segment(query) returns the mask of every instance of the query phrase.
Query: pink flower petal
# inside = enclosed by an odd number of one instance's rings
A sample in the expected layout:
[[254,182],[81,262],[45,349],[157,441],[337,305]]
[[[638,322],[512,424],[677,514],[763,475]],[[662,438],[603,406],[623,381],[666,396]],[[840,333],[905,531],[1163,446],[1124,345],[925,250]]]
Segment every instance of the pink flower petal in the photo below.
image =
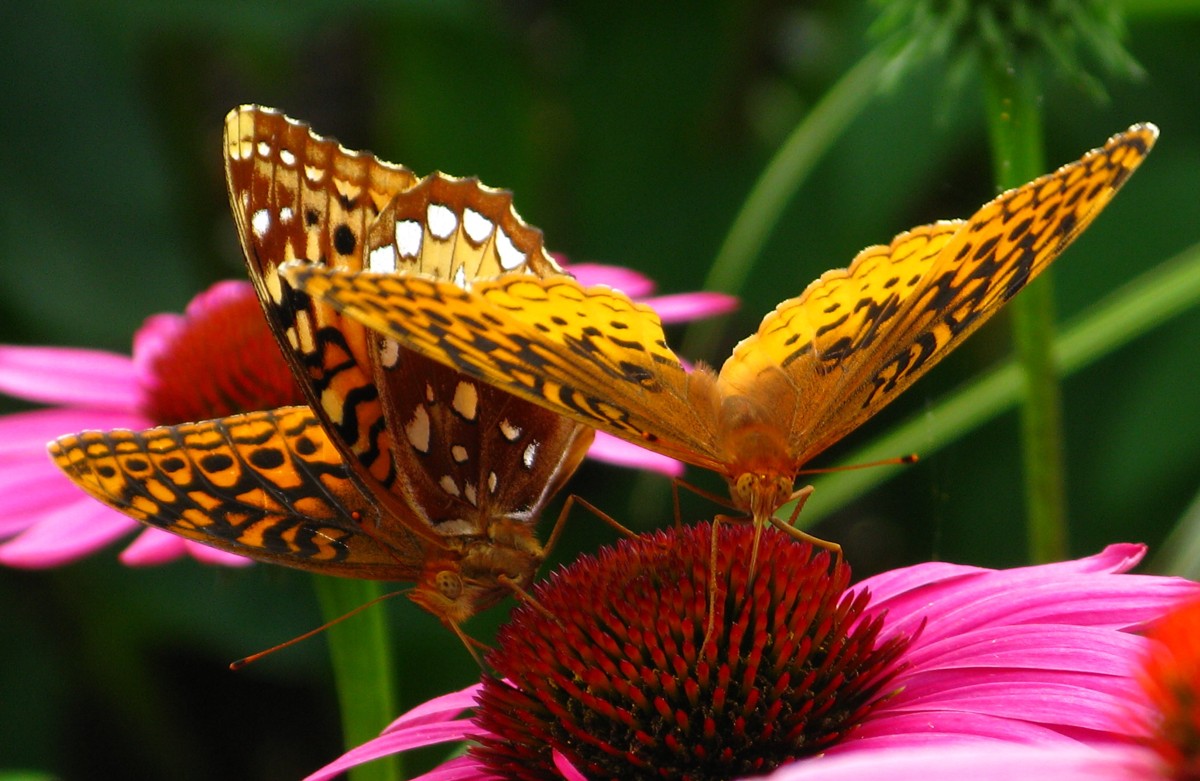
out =
[[801,761],[780,769],[768,777],[772,781],[876,781],[880,779],[919,779],[923,781],[1024,781],[1151,781],[1166,778],[1150,753],[1139,747],[1124,745],[1093,747],[1081,745],[1069,746],[1017,746],[1000,741],[983,745],[948,748],[901,748],[834,757],[830,756]]
[[633,299],[649,295],[653,292],[655,285],[647,276],[628,268],[598,263],[577,263],[563,264],[560,258],[560,264],[564,265],[566,271],[573,275],[584,288],[599,285],[605,285],[620,290]]
[[476,697],[482,686],[477,683],[447,694],[439,696],[416,706],[390,723],[385,729],[385,733],[416,725],[433,724],[457,717],[465,711],[474,707],[476,703]]
[[1137,546],[1111,546],[1099,555],[1076,562],[1002,570],[990,570],[944,565],[920,565],[863,581],[854,589],[871,588],[873,612],[887,610],[889,631],[912,632],[930,615],[938,618],[923,633],[921,642],[926,643],[998,622],[1008,625],[1025,623],[1090,625],[1129,630],[1161,614],[1165,602],[1196,592],[1196,584],[1182,579],[1127,575],[1113,576],[1136,563]]
[[[457,718],[465,710],[475,706],[475,695],[481,687],[478,683],[460,690],[438,697],[419,705],[399,717],[386,727],[379,737],[356,748],[307,777],[306,781],[331,778],[344,770],[367,761],[413,748],[444,742],[455,742],[467,739],[473,730],[470,720]],[[476,766],[475,776],[453,776],[465,778],[478,778],[479,768]],[[421,778],[436,778],[432,773]],[[452,776],[435,776],[446,780]]]
[[305,781],[319,781],[332,778],[350,768],[381,757],[424,746],[466,740],[471,730],[471,723],[465,720],[437,724],[419,725],[399,731],[388,732],[349,751],[334,761],[306,777]]
[[[251,559],[241,555],[232,553],[191,540],[184,540],[185,554],[203,564],[218,566],[235,567],[246,567],[256,563]],[[122,558],[123,564],[126,560]]]
[[679,323],[721,315],[738,309],[739,301],[736,297],[716,292],[691,292],[643,299],[641,302],[649,305],[656,311],[661,321],[665,324]]
[[35,347],[0,345],[0,391],[32,401],[50,404],[61,404],[113,410],[135,410],[141,401],[140,392],[134,380],[133,362],[129,357],[103,351],[73,348]]
[[[52,472],[37,463],[37,470],[15,469],[7,466],[0,470],[0,539],[11,537],[36,523],[47,514],[65,505],[72,505],[87,495],[51,465]],[[33,473],[25,479],[21,480],[22,473],[28,471]]]
[[588,781],[588,779],[581,773],[574,766],[562,753],[556,749],[552,751],[552,760],[555,768],[562,776],[567,781]]
[[412,781],[502,781],[504,780],[489,773],[472,758],[468,756],[461,756],[450,760],[426,774],[415,777]]
[[119,554],[119,561],[126,566],[135,567],[158,566],[186,557],[191,557],[204,564],[241,567],[251,565],[253,561],[245,557],[205,545],[156,528],[143,528],[142,532]]
[[650,451],[607,434],[598,431],[588,454],[589,458],[620,466],[655,471],[676,478],[684,473],[684,465],[675,460]]
[[43,568],[57,566],[82,558],[109,544],[138,526],[136,522],[116,512],[87,496],[81,495],[77,501],[61,506],[52,512],[46,513],[27,530],[0,546],[0,564],[24,568]]
[[833,746],[825,753],[829,756],[866,753],[888,748],[927,746],[947,747],[1000,740],[1009,744],[1048,745],[1061,747],[1075,744],[1065,739],[1061,730],[1052,729],[1040,724],[989,715],[957,711],[922,710],[914,712],[892,712],[872,717],[870,721],[856,729],[846,740]]
[[152,425],[146,418],[135,411],[61,408],[36,410],[0,416],[0,459],[15,455],[49,461],[45,448],[49,441],[60,436],[90,429],[108,430],[115,428],[141,429]]

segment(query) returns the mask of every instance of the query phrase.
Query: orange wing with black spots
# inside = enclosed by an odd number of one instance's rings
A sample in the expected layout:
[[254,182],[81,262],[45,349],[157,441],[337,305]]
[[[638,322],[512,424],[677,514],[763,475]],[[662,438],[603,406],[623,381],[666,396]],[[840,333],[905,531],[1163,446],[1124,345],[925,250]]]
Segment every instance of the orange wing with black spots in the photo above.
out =
[[288,262],[333,269],[426,274],[461,282],[514,271],[532,275],[562,274],[542,245],[541,233],[518,217],[509,193],[437,173],[419,180],[407,169],[346,148],[271,109],[245,105],[228,114],[225,129],[225,154],[230,198],[252,278],[267,318],[311,406],[135,432],[86,432],[51,444],[56,464],[95,497],[144,523],[247,556],[331,574],[416,581],[411,598],[452,626],[531,581],[544,555],[534,527],[544,506],[581,463],[593,431],[408,351],[291,286],[277,271]]
[[141,430],[91,431],[59,438],[48,447],[54,462],[94,498],[144,523],[234,553],[314,571],[365,578],[412,581],[421,570],[420,541],[402,526],[382,524],[379,509],[355,487],[347,466],[308,407],[285,407],[273,411],[249,413],[218,420]]
[[756,333],[738,345],[717,375],[703,368],[689,373],[664,343],[659,318],[621,293],[603,288],[585,289],[570,280],[508,277],[471,283],[468,290],[440,280],[345,273],[291,264],[282,273],[298,287],[405,346],[527,400],[656,451],[721,472],[730,483],[735,504],[764,523],[787,497],[801,465],[873,414],[926,371],[1046,267],[1101,210],[1147,154],[1158,134],[1153,125],[1136,125],[1075,162],[994,199],[966,221],[935,223],[900,234],[888,245],[866,248],[847,269],[832,270],[767,316]]

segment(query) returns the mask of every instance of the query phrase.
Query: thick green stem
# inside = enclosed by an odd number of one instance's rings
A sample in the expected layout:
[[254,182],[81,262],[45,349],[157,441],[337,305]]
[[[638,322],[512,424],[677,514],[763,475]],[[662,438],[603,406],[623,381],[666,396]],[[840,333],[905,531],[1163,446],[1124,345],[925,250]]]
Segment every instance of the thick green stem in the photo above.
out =
[[[1176,257],[1139,277],[1068,325],[1053,343],[1054,362],[1061,376],[1067,376],[1126,345],[1179,314],[1200,305],[1200,245],[1195,245]],[[1022,395],[1022,375],[1015,361],[1010,361],[967,384],[926,411],[894,427],[891,431],[842,459],[845,464],[867,463],[914,451],[930,455],[1013,406]],[[904,469],[873,468],[836,473],[813,481],[816,490],[799,516],[800,525],[807,527]]]
[[[1051,352],[1055,329],[1052,278],[1048,272],[1029,285],[1011,306],[1015,346],[1025,379],[1025,397],[1020,411],[1026,492],[1028,548],[1032,562],[1059,560],[1067,556],[1067,524],[1060,385]],[[987,69],[985,78],[988,120],[996,180],[1001,190],[1017,187],[1045,172],[1037,72],[1017,61],[996,61]]]
[[[376,606],[331,627],[326,632],[339,702],[345,746],[349,749],[375,737],[397,714],[391,648],[384,609]],[[383,590],[378,582],[319,576],[314,576],[314,582],[324,618],[330,622],[380,596]],[[403,777],[399,755],[393,755],[352,769],[349,773],[350,781],[396,781]]]
[[[758,178],[730,227],[704,283],[704,289],[738,294],[751,276],[763,248],[787,206],[816,164],[877,92],[881,74],[887,61],[881,50],[871,51],[837,82],[794,129]],[[704,357],[718,335],[721,320],[707,320],[690,325],[682,344],[682,354],[694,358]]]

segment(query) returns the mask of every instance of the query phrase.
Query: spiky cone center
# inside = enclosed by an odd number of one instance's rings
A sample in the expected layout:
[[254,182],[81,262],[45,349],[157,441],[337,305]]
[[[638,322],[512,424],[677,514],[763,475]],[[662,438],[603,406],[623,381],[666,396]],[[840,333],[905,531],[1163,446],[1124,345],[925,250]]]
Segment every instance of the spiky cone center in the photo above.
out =
[[1200,781],[1200,600],[1193,600],[1170,613],[1154,626],[1148,634],[1155,641],[1147,655],[1139,678],[1152,706],[1156,721],[1150,725],[1149,744],[1166,767],[1162,777],[1179,781]]
[[908,637],[879,642],[882,616],[866,614],[869,594],[845,595],[850,568],[770,527],[762,533],[755,576],[748,574],[755,530],[751,524],[720,524],[716,541],[715,631],[706,645],[712,525],[702,524],[629,539],[557,572],[535,590],[536,604],[522,604],[499,634],[497,649],[487,658],[497,676],[485,676],[476,722],[485,731],[472,751],[494,772],[509,779],[559,779],[551,753],[556,750],[588,779],[725,779],[765,773],[784,763],[818,753],[847,735],[886,694]]
[[216,418],[246,412],[304,403],[303,395],[269,329],[254,291],[249,285],[236,286],[223,284],[194,299],[186,314],[146,361],[141,379],[145,392],[144,411],[155,424],[166,425]]

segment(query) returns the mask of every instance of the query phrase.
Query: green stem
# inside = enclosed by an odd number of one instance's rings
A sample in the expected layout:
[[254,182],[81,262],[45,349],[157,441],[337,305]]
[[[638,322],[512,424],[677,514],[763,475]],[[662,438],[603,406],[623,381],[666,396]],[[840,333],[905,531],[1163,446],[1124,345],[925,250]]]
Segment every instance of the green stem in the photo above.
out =
[[[816,164],[850,123],[864,108],[875,94],[887,59],[880,49],[867,54],[832,87],[792,132],[758,178],[734,220],[707,275],[703,288],[737,294],[751,277],[763,247],[787,206]],[[707,320],[690,325],[682,344],[682,354],[694,358],[704,356],[719,334],[721,320]]]
[[[339,702],[345,746],[349,749],[376,737],[385,726],[397,716],[393,667],[385,611],[376,606],[331,627],[326,632]],[[371,581],[315,576],[314,581],[323,616],[329,622],[382,595],[381,584]],[[398,781],[403,773],[399,755],[392,755],[352,769],[348,774],[352,781]]]
[[[1052,277],[1048,272],[1031,284],[1011,306],[1014,340],[1025,383],[1025,397],[1021,409],[1021,440],[1025,478],[1029,556],[1034,563],[1059,560],[1067,556],[1067,524],[1060,384],[1051,352],[1055,328]],[[986,71],[985,84],[988,121],[997,183],[1002,191],[1019,186],[1039,176],[1045,169],[1036,71],[1019,62],[996,59]]]
[[[1060,376],[1067,376],[1118,349],[1183,312],[1200,304],[1200,243],[1136,279],[1071,323],[1055,338],[1052,354]],[[845,464],[866,463],[916,451],[927,457],[1013,406],[1022,396],[1021,372],[1012,359],[945,398],[926,411],[907,420],[844,459]],[[903,470],[876,468],[837,473],[813,481],[816,490],[798,519],[806,527]]]

